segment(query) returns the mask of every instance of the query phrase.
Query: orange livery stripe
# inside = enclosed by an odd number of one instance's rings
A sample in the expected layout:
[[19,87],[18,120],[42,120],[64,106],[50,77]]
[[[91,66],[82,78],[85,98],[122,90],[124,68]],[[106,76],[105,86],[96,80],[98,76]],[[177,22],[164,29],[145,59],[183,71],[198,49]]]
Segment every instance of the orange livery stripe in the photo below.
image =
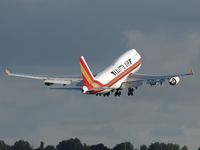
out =
[[[101,87],[111,87],[113,85],[121,79],[130,73],[135,69],[141,65],[141,58],[139,61],[134,64],[126,70],[117,76],[109,82],[108,83],[103,85],[102,83]],[[95,90],[93,93],[94,93],[94,94],[102,91],[104,90]],[[95,80],[94,82],[96,82]]]
[[[105,84],[103,84],[100,82],[94,79],[94,77],[89,68],[83,57],[80,57],[80,66],[82,74],[83,81],[84,85],[88,87],[89,89],[101,87],[110,87],[112,86],[127,75],[131,73],[134,70],[141,65],[141,59],[137,61],[137,62],[121,73],[112,79],[112,80]],[[97,93],[102,91],[104,90],[93,90],[95,91],[91,91],[91,93]]]

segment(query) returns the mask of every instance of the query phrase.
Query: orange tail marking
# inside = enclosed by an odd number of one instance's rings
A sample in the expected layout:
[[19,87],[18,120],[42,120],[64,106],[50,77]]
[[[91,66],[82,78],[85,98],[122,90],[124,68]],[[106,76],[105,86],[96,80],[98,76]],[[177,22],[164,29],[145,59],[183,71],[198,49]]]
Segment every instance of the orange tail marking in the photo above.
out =
[[80,59],[80,66],[82,74],[83,82],[85,86],[92,88],[92,85],[94,81],[94,77],[87,64],[83,56],[81,56]]

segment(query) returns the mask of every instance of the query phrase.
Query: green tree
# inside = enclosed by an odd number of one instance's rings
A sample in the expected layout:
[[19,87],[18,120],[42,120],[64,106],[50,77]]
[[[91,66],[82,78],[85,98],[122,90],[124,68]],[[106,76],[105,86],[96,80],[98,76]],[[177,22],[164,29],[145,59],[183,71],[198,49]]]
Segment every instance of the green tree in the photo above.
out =
[[145,145],[141,145],[140,148],[140,150],[148,150],[148,147]]
[[83,146],[83,150],[91,150],[89,146],[87,146],[84,142]]
[[83,150],[83,146],[79,139],[75,138],[76,139],[63,140],[65,141],[59,142],[59,143],[56,147],[57,150]]
[[36,150],[44,150],[44,142],[42,140],[40,143],[40,147],[35,149]]
[[20,140],[16,142],[15,143],[12,147],[12,150],[32,150],[32,148],[28,142],[26,141]]
[[125,143],[118,144],[111,150],[134,150],[134,149],[133,145],[129,142],[125,142]]
[[109,148],[108,148],[102,144],[96,144],[98,145],[94,145],[90,146],[91,150],[109,150]]
[[160,143],[160,149],[163,150],[167,150],[167,145],[164,143]]
[[160,143],[156,142],[157,143],[153,143],[149,145],[149,150],[161,150],[160,145]]
[[49,145],[47,147],[46,146],[44,150],[55,150],[57,149],[53,146]]
[[187,146],[185,145],[180,149],[183,150],[188,150]]
[[167,146],[167,150],[180,150],[180,146],[177,144],[168,143]]
[[6,145],[4,141],[0,141],[0,150],[9,150],[10,146],[7,145],[7,143]]
[[150,145],[149,146],[148,150],[180,150],[180,146],[176,144],[168,143],[168,144],[156,142],[157,143],[153,143]]

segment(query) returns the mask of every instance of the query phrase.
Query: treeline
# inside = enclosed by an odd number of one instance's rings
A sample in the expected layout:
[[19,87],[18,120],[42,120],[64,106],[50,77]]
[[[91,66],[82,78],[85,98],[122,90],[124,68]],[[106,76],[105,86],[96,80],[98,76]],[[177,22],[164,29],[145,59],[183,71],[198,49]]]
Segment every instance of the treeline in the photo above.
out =
[[[13,145],[9,145],[4,142],[5,141],[0,141],[0,150],[188,150],[187,146],[180,147],[180,145],[176,144],[168,143],[168,144],[156,142],[157,143],[153,143],[148,146],[146,145],[141,145],[139,149],[135,148],[134,147],[132,143],[128,142],[126,142],[118,144],[112,148],[109,148],[105,146],[102,144],[92,145],[90,146],[84,143],[80,143],[82,142],[77,138],[74,139],[64,140],[58,143],[56,146],[50,145],[45,146],[44,142],[41,142],[39,147],[37,147],[37,148],[31,145],[30,144],[29,142],[22,140],[16,141]],[[200,148],[198,149],[199,150],[200,150]]]

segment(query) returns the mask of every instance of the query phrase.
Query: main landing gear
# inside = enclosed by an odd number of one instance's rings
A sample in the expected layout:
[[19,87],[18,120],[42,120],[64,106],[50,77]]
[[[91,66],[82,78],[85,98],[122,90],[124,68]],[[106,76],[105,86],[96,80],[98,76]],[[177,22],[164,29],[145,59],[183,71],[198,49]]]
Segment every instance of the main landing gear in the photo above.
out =
[[133,96],[134,88],[128,88],[128,96]]
[[[108,96],[106,97],[111,96],[109,95],[115,91],[113,90],[110,91],[112,92],[102,93],[97,93],[96,96],[100,96],[103,95],[104,97]],[[114,96],[121,96],[122,92],[121,94],[120,88],[119,90],[118,88],[114,94]]]
[[104,93],[103,96],[105,97],[106,96],[110,96],[110,92],[106,93]]
[[115,91],[114,96],[120,96],[121,95],[121,91],[120,90],[116,90],[116,93]]
[[[111,93],[115,91],[113,90],[109,91],[111,92],[105,93],[97,93],[96,96],[99,96],[103,95],[104,97],[108,96],[106,97],[110,96]],[[134,88],[131,87],[130,88],[129,86],[127,95],[129,96],[133,96]],[[117,97],[121,96],[122,92],[121,93],[121,89],[117,89],[114,94],[114,96],[119,96]],[[136,87],[135,87],[136,90],[138,88]]]
[[103,95],[105,98],[105,96],[109,97],[110,96],[110,92],[102,94],[100,93],[97,93],[96,96],[100,96]]

